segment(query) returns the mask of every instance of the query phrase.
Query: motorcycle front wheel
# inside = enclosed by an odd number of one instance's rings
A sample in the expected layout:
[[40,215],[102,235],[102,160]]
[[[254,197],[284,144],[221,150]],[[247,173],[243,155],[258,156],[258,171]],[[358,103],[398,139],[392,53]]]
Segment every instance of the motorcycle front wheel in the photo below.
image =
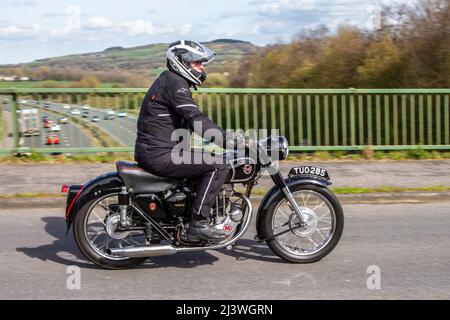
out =
[[338,200],[334,194],[326,188],[313,185],[302,185],[298,184],[290,187],[292,193],[294,198],[308,222],[307,226],[301,228],[299,218],[285,197],[281,195],[274,201],[270,204],[268,209],[261,221],[264,238],[267,239],[267,243],[271,250],[280,257],[288,261],[296,263],[311,263],[319,261],[332,251],[339,241],[343,231],[344,223],[344,217],[342,208]]

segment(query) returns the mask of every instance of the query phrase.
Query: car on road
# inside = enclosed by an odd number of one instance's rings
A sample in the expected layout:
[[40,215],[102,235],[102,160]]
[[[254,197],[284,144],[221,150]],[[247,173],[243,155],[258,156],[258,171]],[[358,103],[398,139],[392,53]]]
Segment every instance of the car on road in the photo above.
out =
[[58,136],[58,135],[53,134],[49,134],[48,136],[47,134],[47,140],[46,144],[49,145],[58,145],[60,144],[60,140]]
[[68,110],[70,110],[71,109],[69,105],[63,105],[62,108]]
[[93,122],[99,122],[100,120],[98,116],[94,115],[91,120]]
[[43,120],[44,128],[47,128],[45,129],[51,128],[52,124],[53,124],[52,120],[50,120],[47,116],[47,118]]
[[82,114],[82,118],[89,118],[89,112],[87,111],[83,111]]
[[119,118],[122,118],[127,117],[128,114],[125,112],[119,112],[118,115]]
[[67,124],[68,120],[68,119],[67,117],[63,117],[59,119],[58,122],[60,124]]
[[115,116],[115,112],[114,111],[110,109],[106,109],[105,112],[104,116],[104,120],[113,120]]
[[73,109],[72,111],[71,109],[71,114],[74,115],[79,115],[82,113],[77,109]]
[[27,137],[36,136],[40,136],[40,132],[38,128],[31,128],[29,129],[24,132],[24,136]]
[[83,105],[82,108],[82,110],[90,110],[90,106],[86,105]]
[[61,126],[57,124],[53,124],[50,129],[51,132],[59,132],[61,130]]
[[5,105],[9,103],[9,99],[7,98],[3,98],[3,104],[5,104]]

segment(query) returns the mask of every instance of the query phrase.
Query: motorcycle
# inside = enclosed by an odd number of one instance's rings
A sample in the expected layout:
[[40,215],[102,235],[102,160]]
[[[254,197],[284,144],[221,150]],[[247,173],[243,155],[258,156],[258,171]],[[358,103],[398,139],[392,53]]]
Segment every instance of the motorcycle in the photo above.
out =
[[[265,139],[246,144],[245,151],[233,150],[223,153],[224,160],[230,164],[230,172],[211,210],[210,224],[226,233],[226,239],[216,242],[199,239],[191,239],[187,233],[190,219],[189,209],[195,194],[195,183],[188,180],[176,180],[164,178],[150,174],[132,162],[120,161],[116,163],[117,171],[98,176],[83,185],[64,185],[61,190],[67,194],[66,212],[67,234],[73,224],[73,234],[78,247],[87,258],[98,266],[108,269],[124,269],[136,267],[152,257],[207,250],[232,249],[248,230],[255,211],[250,200],[252,191],[264,172],[268,172],[275,185],[263,197],[256,215],[256,242],[266,242],[273,252],[281,258],[294,263],[310,263],[319,261],[332,251],[339,241],[344,228],[344,217],[342,208],[337,198],[328,188],[332,183],[327,170],[318,167],[308,166],[293,167],[285,179],[277,166],[277,161],[287,159],[289,148],[286,138],[281,136],[271,136]],[[235,186],[243,184],[245,192],[237,192]],[[250,150],[257,151],[257,157],[247,156]]]

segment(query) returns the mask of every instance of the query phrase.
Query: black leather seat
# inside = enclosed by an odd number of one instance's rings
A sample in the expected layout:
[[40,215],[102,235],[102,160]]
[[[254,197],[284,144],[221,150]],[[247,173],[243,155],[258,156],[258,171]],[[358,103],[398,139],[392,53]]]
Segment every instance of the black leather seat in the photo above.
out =
[[119,161],[116,164],[118,174],[125,184],[126,187],[133,193],[154,193],[159,192],[166,191],[174,187],[182,181],[180,180],[175,180],[161,177],[153,175],[138,166],[136,162]]

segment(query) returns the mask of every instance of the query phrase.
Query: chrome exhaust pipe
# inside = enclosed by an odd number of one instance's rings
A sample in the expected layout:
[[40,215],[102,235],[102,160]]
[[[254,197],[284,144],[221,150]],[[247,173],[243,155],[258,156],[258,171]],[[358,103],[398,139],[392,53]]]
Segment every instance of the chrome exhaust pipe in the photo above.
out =
[[252,217],[253,209],[252,205],[248,198],[244,197],[242,198],[246,203],[246,211],[244,224],[239,232],[230,240],[222,244],[202,247],[184,247],[178,248],[171,245],[156,245],[132,247],[116,248],[107,249],[107,254],[121,257],[136,258],[146,258],[160,256],[172,255],[178,253],[192,252],[210,250],[216,250],[230,247],[238,240],[241,238],[248,229]]
[[149,246],[128,247],[120,248],[112,248],[107,250],[107,253],[111,255],[123,257],[136,258],[150,257],[171,255],[178,252],[176,248],[170,245],[153,245]]

